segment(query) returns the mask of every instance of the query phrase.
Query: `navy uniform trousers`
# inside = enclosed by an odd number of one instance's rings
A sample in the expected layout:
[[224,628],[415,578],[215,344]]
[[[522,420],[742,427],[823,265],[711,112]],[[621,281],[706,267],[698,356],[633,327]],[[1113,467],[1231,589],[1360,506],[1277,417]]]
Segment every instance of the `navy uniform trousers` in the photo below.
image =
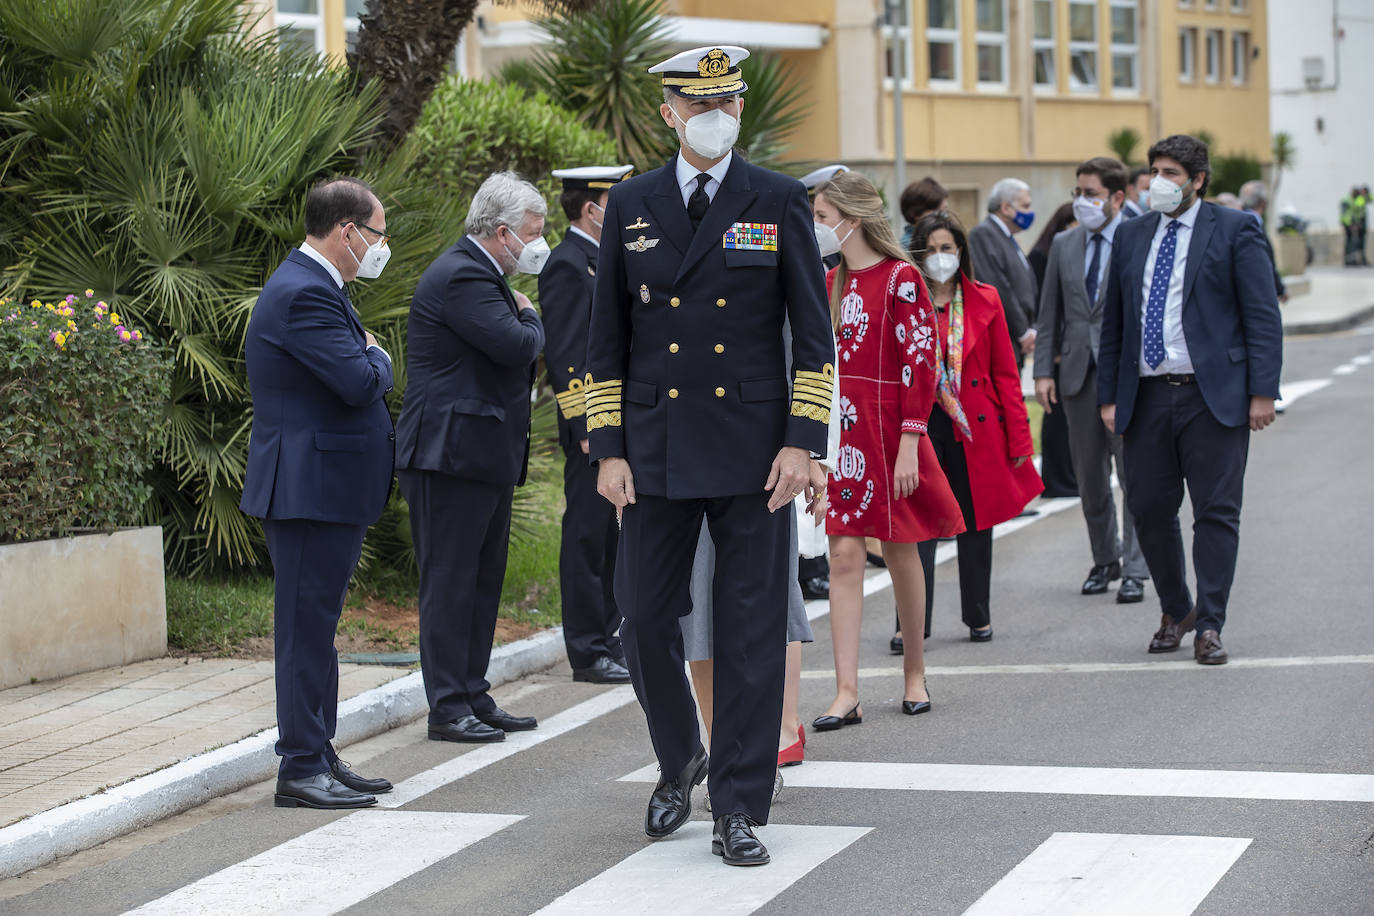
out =
[[429,708],[429,722],[450,722],[467,715],[495,709],[486,679],[507,560],[513,486],[476,481],[436,471],[402,470],[398,472],[399,487],[410,508],[410,528],[420,576],[419,610],[421,666]]
[[701,747],[696,707],[684,668],[684,651],[679,618],[691,613],[690,580],[703,514],[717,549],[713,596],[714,658],[714,709],[709,787],[712,809],[719,814],[743,812],[760,824],[767,823],[776,772],[777,736],[782,710],[791,543],[791,504],[769,514],[767,493],[743,496],[674,500],[644,494],[624,510],[615,579],[616,596],[625,619],[621,632],[632,681],[647,720],[653,745],[665,779],[675,779]]
[[566,507],[562,520],[559,566],[564,639],[570,664],[573,669],[590,667],[602,656],[621,662],[625,655],[617,632],[622,622],[614,595],[614,579],[618,534],[614,508],[597,490],[597,469],[575,442],[571,449],[565,449],[564,488]]
[[279,738],[275,751],[280,756],[279,779],[304,779],[327,771],[335,755],[331,743],[335,734],[338,686],[338,663],[333,641],[348,585],[359,558],[367,527],[299,519],[263,519],[263,527],[274,568],[274,649]]

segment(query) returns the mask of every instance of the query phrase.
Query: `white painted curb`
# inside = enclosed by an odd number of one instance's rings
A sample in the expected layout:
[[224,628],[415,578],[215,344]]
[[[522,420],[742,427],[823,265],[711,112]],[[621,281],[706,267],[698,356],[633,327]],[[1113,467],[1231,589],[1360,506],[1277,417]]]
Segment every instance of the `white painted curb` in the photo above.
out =
[[[272,728],[217,749],[196,755],[164,769],[42,813],[0,829],[0,878],[12,877],[63,857],[92,847],[224,795],[272,777],[278,766],[274,750],[278,730]],[[335,740],[341,747],[415,720],[428,712],[421,672],[416,671],[340,703]],[[566,658],[561,626],[493,650],[487,678],[495,687],[551,667]]]

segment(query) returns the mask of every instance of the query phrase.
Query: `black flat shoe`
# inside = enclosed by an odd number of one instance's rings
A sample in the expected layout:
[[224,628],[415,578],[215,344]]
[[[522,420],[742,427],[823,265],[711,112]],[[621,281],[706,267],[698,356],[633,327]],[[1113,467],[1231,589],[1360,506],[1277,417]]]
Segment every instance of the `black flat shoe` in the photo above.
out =
[[986,630],[981,630],[970,628],[969,635],[970,642],[990,642],[993,637],[993,629],[989,626]]
[[748,816],[742,813],[732,813],[716,818],[713,831],[712,853],[722,857],[725,864],[735,866],[752,866],[769,864],[770,856],[766,848],[753,832],[756,823]]
[[904,640],[902,636],[898,635],[894,635],[891,639],[889,645],[892,655],[904,655]]
[[706,778],[708,770],[708,757],[704,748],[699,748],[698,752],[675,779],[669,780],[661,776],[648,805],[644,827],[646,835],[655,839],[665,837],[676,831],[691,815],[691,791]]
[[535,717],[525,717],[515,716],[497,707],[493,706],[490,711],[473,711],[476,718],[484,724],[492,728],[506,732],[532,730],[537,727],[537,721]]
[[923,677],[923,686],[926,690],[928,699],[924,701],[914,701],[903,699],[902,704],[902,711],[907,715],[917,715],[931,711],[932,705],[929,695],[929,691]]
[[618,683],[628,683],[631,679],[628,671],[624,666],[607,656],[601,656],[588,668],[573,669],[573,681],[584,682],[603,684]]
[[863,720],[863,716],[857,712],[860,704],[856,703],[855,707],[843,716],[824,715],[813,720],[813,729],[819,731],[836,730],[846,726],[860,724]]
[[276,807],[300,807],[325,810],[339,810],[369,807],[376,804],[376,799],[371,795],[357,792],[335,779],[331,773],[325,772],[311,777],[296,779],[281,779],[277,781],[274,803]]
[[870,552],[866,553],[867,563],[872,566],[880,568],[886,568],[886,563],[883,557],[873,553]]
[[354,772],[347,763],[337,758],[330,761],[330,771],[332,775],[338,782],[359,793],[376,795],[390,792],[393,787],[391,782],[383,778],[370,778],[364,777]]
[[503,741],[506,736],[503,730],[486,725],[473,715],[465,715],[451,722],[429,722],[428,727],[428,736],[430,740],[439,740],[466,743],[486,743]]

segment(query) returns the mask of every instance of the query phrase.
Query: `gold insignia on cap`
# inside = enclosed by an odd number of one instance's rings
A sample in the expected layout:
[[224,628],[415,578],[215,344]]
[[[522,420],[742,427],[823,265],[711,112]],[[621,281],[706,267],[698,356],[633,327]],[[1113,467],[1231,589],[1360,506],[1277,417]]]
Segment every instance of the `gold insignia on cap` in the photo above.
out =
[[708,52],[698,63],[697,71],[701,77],[717,77],[725,74],[731,68],[731,62],[729,57],[722,49],[716,48]]

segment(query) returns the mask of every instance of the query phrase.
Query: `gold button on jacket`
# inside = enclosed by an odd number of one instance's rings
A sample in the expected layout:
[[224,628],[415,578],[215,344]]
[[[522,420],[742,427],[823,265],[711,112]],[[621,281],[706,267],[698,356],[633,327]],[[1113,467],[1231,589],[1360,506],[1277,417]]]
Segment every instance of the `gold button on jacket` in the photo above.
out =
[[717,387],[715,390],[715,395],[719,398],[723,398],[725,394],[725,389],[722,387]]
[[675,353],[679,352],[679,346],[675,341],[669,345],[669,353]]
[[715,353],[719,354],[723,353],[725,348],[723,344],[719,343],[715,345],[714,350]]
[[673,308],[679,307],[681,303],[680,298],[676,297],[672,297],[670,300],[670,306],[675,307]]
[[674,388],[670,388],[668,392],[669,397],[673,399],[678,398],[679,394],[678,389]]

